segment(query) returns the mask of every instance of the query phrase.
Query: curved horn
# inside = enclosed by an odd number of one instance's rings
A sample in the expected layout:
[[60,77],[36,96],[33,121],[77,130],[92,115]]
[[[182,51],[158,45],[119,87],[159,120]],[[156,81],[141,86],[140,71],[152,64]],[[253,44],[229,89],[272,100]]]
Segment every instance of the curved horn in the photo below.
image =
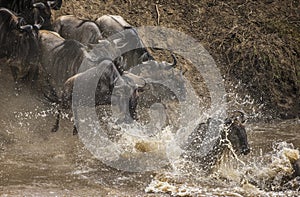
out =
[[175,67],[177,63],[177,59],[175,55],[172,53],[171,55],[173,59],[173,64],[170,64],[170,66]]
[[44,3],[40,2],[36,3],[34,3],[33,6],[35,8],[45,9],[46,7]]
[[34,25],[38,30],[43,26],[41,24],[34,24]]
[[54,0],[52,1],[47,1],[48,6],[52,7],[52,6],[56,4],[56,1]]
[[22,30],[24,30],[28,31],[33,29],[32,25],[22,25],[24,26],[20,26],[21,31]]
[[40,20],[35,19],[35,21],[34,26],[38,29],[40,29],[44,23],[44,18],[41,16],[39,16]]
[[169,64],[170,63],[166,63],[167,67],[166,65],[166,70],[169,70],[175,67],[177,63],[177,61],[176,56],[172,53],[171,55],[173,59],[173,63]]

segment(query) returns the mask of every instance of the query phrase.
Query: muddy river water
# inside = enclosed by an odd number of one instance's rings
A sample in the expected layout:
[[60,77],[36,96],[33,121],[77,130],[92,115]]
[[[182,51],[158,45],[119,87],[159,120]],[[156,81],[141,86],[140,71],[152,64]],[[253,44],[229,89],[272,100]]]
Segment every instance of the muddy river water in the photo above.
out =
[[299,158],[300,140],[300,123],[299,119],[283,121],[279,120],[267,123],[259,122],[247,123],[246,127],[251,148],[251,153],[246,156],[242,156],[237,159],[231,156],[224,158],[212,173],[208,174],[203,173],[194,166],[184,167],[180,164],[173,163],[153,172],[125,172],[106,165],[93,156],[85,147],[78,136],[72,136],[72,123],[66,119],[62,120],[60,131],[51,134],[50,129],[54,122],[50,104],[44,104],[40,96],[35,96],[34,90],[24,86],[20,92],[16,91],[9,72],[2,69],[0,73],[0,93],[1,97],[0,106],[0,196],[7,196],[146,196],[190,196],[300,196],[296,189],[287,189],[280,186],[281,178],[285,175],[291,173],[291,167],[287,157],[294,157]]

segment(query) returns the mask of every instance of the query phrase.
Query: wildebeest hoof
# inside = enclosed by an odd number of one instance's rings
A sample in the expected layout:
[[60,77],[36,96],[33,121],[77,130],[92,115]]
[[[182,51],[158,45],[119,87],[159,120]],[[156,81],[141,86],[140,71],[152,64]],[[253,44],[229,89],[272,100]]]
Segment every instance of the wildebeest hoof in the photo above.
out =
[[60,128],[58,126],[54,126],[51,131],[52,132],[58,132],[56,131]]
[[116,124],[123,124],[121,123],[129,124],[133,123],[134,119],[133,118],[129,116],[125,116],[124,118],[119,118],[116,122]]
[[73,135],[77,135],[78,133],[78,131],[75,125],[73,128]]

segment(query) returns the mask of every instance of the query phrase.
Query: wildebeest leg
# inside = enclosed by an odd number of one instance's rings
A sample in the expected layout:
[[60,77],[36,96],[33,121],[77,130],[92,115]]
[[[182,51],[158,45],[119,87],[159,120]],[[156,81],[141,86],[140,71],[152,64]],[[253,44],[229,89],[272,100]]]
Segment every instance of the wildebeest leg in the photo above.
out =
[[77,131],[78,125],[78,119],[77,110],[75,106],[73,112],[74,118],[73,122],[74,120],[73,127],[73,135],[77,135],[78,133],[78,129]]
[[18,73],[18,69],[15,67],[14,66],[10,66],[12,75],[15,83],[17,81]]
[[138,104],[138,97],[139,97],[138,93],[138,89],[135,89],[133,93],[129,100],[129,113],[132,119],[134,120],[138,120],[137,115],[136,109]]
[[54,132],[55,132],[59,129],[59,125],[61,113],[61,110],[59,109],[56,117],[56,121],[51,131]]
[[20,93],[21,89],[21,84],[19,83],[20,81],[18,79],[18,68],[13,66],[10,66],[12,75],[13,76],[14,84],[15,84],[14,88],[16,91],[16,93],[14,94],[18,95]]

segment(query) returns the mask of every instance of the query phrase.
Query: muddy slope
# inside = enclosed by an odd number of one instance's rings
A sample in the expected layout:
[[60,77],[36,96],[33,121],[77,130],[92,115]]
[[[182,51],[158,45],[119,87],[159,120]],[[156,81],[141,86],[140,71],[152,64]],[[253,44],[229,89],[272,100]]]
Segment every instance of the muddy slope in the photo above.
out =
[[[286,118],[299,117],[300,109],[299,98],[300,84],[300,2],[295,0],[288,0],[284,1],[276,0],[249,1],[243,0],[220,1],[210,0],[163,0],[151,1],[129,0],[87,0],[83,1],[65,0],[62,9],[54,13],[54,17],[65,14],[72,14],[84,18],[95,19],[104,14],[122,15],[130,23],[135,26],[150,25],[159,25],[176,29],[194,37],[199,40],[215,59],[228,84],[239,84],[238,89],[242,95],[250,94],[257,104],[264,104],[264,114]],[[158,12],[161,17],[158,22]]]

